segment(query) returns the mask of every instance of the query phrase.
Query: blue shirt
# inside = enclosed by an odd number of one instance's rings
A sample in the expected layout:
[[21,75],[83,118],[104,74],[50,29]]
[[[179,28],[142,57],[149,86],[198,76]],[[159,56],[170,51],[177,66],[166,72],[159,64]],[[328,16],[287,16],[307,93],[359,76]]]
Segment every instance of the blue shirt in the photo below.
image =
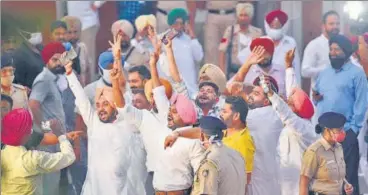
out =
[[347,62],[340,70],[336,70],[330,66],[322,71],[317,78],[314,91],[315,90],[320,93],[323,97],[322,101],[316,102],[318,116],[326,112],[335,112],[343,114],[347,120],[344,127],[345,131],[351,129],[357,134],[362,127],[365,117],[367,106],[367,95],[368,89],[367,80],[364,72],[361,68],[354,65],[350,62]]
[[144,8],[145,2],[143,1],[118,1],[118,13],[119,19],[124,19],[130,21],[133,25],[133,27],[135,23],[135,19],[140,15],[141,15],[142,9]]

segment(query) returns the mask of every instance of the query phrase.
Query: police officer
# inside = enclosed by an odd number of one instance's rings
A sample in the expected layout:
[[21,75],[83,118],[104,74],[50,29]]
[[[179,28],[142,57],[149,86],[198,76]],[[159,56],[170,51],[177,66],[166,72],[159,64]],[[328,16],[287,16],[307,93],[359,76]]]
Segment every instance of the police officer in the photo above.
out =
[[24,86],[16,84],[13,83],[14,79],[14,74],[15,70],[14,65],[14,61],[11,55],[9,54],[3,54],[1,57],[1,93],[5,94],[9,96],[13,99],[13,109],[22,108],[28,109],[28,99],[27,90]]
[[192,195],[200,195],[205,194],[212,195],[216,194],[225,195],[245,195],[246,179],[245,162],[239,153],[223,145],[221,141],[223,134],[222,130],[226,129],[226,125],[219,119],[211,116],[204,116],[199,120],[201,132],[201,140],[206,150],[204,157],[196,173],[193,186]]
[[[353,192],[353,186],[345,179],[346,173],[346,167],[344,158],[342,145],[340,143],[344,141],[346,135],[343,129],[346,119],[344,115],[332,112],[326,112],[319,117],[317,126],[316,127],[316,133],[322,133],[322,137],[310,146],[306,151],[303,158],[300,180],[300,195],[306,195],[310,194],[317,195],[339,195],[343,194],[343,189],[347,195],[351,195]],[[312,192],[308,192],[308,187],[310,183]],[[342,187],[345,182],[344,188]]]

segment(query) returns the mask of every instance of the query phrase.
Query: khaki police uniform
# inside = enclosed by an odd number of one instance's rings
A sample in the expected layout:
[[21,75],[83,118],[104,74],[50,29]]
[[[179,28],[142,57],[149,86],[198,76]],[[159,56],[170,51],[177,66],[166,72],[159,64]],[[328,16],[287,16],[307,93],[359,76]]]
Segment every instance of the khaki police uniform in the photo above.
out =
[[342,193],[343,180],[344,180],[346,173],[346,168],[344,158],[342,145],[337,142],[335,146],[331,146],[324,138],[320,138],[308,148],[303,157],[302,164],[301,175],[307,176],[310,180],[310,184],[312,192],[328,195],[341,195]]
[[208,11],[207,19],[206,23],[204,27],[204,32],[205,54],[205,62],[214,64],[218,65],[218,46],[221,40],[221,38],[227,27],[235,23],[236,17],[235,8],[237,4],[237,1],[232,1],[207,1],[207,5],[206,7]]
[[17,84],[12,84],[11,88],[10,93],[5,93],[2,88],[1,91],[1,93],[8,95],[12,98],[13,102],[13,107],[12,109],[22,108],[26,109],[30,108],[28,106],[28,97],[26,88],[24,86]]
[[143,65],[148,65],[150,57],[150,55],[148,51],[141,51],[137,48],[135,47],[131,47],[127,52],[123,53],[124,58],[126,62],[131,66],[129,67]]
[[227,147],[221,143],[218,144],[212,144],[209,149],[204,153],[205,157],[195,175],[193,187],[191,195],[211,194],[212,195],[218,194],[219,195],[241,195],[245,194],[246,178],[245,164],[244,160],[240,154],[234,150]]
[[[251,40],[262,36],[262,30],[251,25],[249,27],[247,31],[245,32],[241,31],[239,23],[235,25],[231,25],[227,27],[222,38],[220,43],[218,49],[223,52],[227,52],[228,47],[230,43],[232,40],[232,64],[236,65],[240,67],[244,62],[240,62],[237,57],[239,52],[243,49],[249,47],[251,43]],[[245,36],[249,37],[249,42],[245,42],[241,41],[239,35],[242,34]],[[232,27],[234,26],[233,37],[231,41],[231,36]]]

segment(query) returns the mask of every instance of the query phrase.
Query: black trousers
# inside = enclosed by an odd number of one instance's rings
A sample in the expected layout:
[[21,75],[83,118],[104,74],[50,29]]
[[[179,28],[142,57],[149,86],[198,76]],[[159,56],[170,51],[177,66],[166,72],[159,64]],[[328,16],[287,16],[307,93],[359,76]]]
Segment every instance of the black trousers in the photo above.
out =
[[[344,158],[346,165],[346,178],[348,182],[352,185],[353,185],[354,189],[353,195],[359,195],[359,182],[358,178],[359,158],[360,160],[359,151],[359,146],[357,137],[358,135],[354,132],[352,130],[348,130],[346,133],[346,137],[343,143],[342,144],[343,148]],[[346,195],[345,190],[343,190],[343,194]]]

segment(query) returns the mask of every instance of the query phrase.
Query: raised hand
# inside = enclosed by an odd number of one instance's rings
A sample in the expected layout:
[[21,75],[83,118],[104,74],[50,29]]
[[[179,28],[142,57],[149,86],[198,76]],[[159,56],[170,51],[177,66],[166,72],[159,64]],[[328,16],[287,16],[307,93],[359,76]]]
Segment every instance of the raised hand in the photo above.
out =
[[122,38],[120,34],[118,34],[115,38],[114,36],[114,40],[113,44],[110,40],[109,43],[112,49],[113,54],[115,59],[120,59],[121,57],[121,42]]
[[113,67],[110,71],[110,77],[111,81],[118,81],[121,76],[121,74],[122,74],[120,69],[115,67]]
[[256,46],[251,53],[248,58],[246,62],[249,65],[254,65],[259,63],[263,61],[264,59],[265,49],[261,46]]
[[186,33],[193,39],[197,38],[196,37],[196,36],[191,24],[188,23],[186,26]]
[[294,59],[295,53],[296,48],[295,48],[291,50],[290,50],[286,53],[285,60],[285,62],[286,68],[290,68],[292,67],[292,63]]
[[64,66],[65,68],[67,76],[68,75],[72,73],[73,69],[72,67],[73,63],[74,62],[70,61]]
[[243,84],[244,83],[238,82],[233,82],[231,85],[230,90],[230,94],[233,96],[241,96],[244,91]]

